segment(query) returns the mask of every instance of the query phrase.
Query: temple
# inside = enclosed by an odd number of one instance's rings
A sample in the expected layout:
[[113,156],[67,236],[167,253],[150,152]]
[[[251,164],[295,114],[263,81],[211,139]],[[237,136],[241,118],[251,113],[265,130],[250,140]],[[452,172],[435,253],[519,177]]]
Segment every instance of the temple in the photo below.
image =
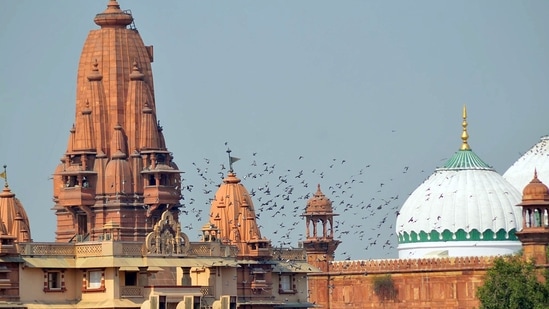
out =
[[121,240],[143,241],[149,230],[166,209],[178,218],[181,195],[181,179],[179,170],[166,146],[161,127],[157,119],[152,70],[153,48],[144,44],[138,32],[133,26],[132,14],[121,10],[116,1],[110,1],[105,11],[96,15],[94,22],[101,28],[90,31],[83,47],[77,72],[76,111],[74,124],[70,131],[66,150],[54,174],[54,197],[57,220],[56,241],[63,242],[78,239],[98,240],[102,237],[105,223],[117,225]]
[[6,180],[4,189],[0,196],[0,265],[0,308],[237,308],[305,308],[314,306],[307,299],[307,273],[320,271],[308,263],[303,249],[272,248],[268,239],[262,236],[256,221],[252,199],[232,169],[220,185],[211,206],[215,216],[203,227],[201,239],[192,243],[179,221],[182,196],[181,173],[166,145],[161,125],[157,117],[152,68],[153,48],[144,44],[129,11],[122,10],[117,1],[111,0],[104,11],[95,16],[94,21],[99,28],[90,32],[83,46],[77,73],[74,125],[69,130],[67,147],[53,173],[53,208],[57,221],[54,244],[32,242],[29,220],[22,204],[8,186],[6,169],[0,176]]

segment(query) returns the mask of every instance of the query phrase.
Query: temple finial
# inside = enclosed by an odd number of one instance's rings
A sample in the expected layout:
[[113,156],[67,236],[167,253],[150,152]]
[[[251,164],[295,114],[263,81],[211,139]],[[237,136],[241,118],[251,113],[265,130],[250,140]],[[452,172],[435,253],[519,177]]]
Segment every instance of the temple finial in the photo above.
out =
[[232,151],[228,148],[226,152],[228,153],[229,161],[229,172],[232,173],[233,173],[233,169],[232,164],[237,161],[241,159],[239,158],[230,156]]
[[460,150],[470,150],[470,148],[468,144],[468,140],[469,136],[467,130],[467,124],[468,126],[467,119],[467,112],[465,104],[463,107],[462,117],[463,117],[462,125],[463,129],[461,137],[462,141],[462,144]]
[[8,185],[7,170],[7,165],[3,165],[4,170],[1,174],[0,172],[0,178],[3,178],[5,182],[4,188],[5,186],[7,189]]

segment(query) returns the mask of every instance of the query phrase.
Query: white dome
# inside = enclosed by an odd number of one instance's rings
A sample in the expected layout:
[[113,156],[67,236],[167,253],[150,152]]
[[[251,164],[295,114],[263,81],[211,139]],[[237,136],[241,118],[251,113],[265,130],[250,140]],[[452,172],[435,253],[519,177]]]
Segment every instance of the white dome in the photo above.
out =
[[449,256],[470,255],[490,255],[507,254],[520,249],[521,245],[515,234],[522,223],[520,207],[516,206],[521,200],[521,193],[511,184],[478,157],[474,152],[467,148],[458,151],[443,167],[438,169],[411,194],[404,204],[397,219],[396,231],[399,239],[399,254],[401,258],[425,256],[437,252],[448,251]]
[[537,169],[538,179],[545,184],[549,184],[549,136],[545,136],[540,139],[540,141],[518,159],[503,175],[503,177],[517,188],[521,192],[528,183],[532,180],[535,171]]

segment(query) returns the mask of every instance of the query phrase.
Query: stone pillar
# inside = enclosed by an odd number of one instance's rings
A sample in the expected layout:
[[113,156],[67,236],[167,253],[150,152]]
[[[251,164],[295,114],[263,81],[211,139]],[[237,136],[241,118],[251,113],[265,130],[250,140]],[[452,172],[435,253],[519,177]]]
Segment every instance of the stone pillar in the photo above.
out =
[[148,267],[139,267],[138,278],[139,286],[143,286],[142,287],[150,285],[148,283],[148,273],[147,271]]
[[192,284],[192,280],[190,274],[190,267],[181,267],[182,271],[181,285],[184,286],[191,286]]

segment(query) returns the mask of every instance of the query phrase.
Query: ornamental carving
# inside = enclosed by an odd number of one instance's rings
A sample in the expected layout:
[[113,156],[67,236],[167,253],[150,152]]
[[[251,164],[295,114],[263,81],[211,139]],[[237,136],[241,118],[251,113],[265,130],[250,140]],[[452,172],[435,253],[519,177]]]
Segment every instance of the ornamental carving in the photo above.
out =
[[162,255],[168,256],[177,255],[185,255],[188,251],[190,247],[189,237],[181,231],[181,226],[179,222],[173,218],[173,215],[167,210],[163,212],[160,220],[155,224],[152,231],[146,237],[146,246],[147,254]]

